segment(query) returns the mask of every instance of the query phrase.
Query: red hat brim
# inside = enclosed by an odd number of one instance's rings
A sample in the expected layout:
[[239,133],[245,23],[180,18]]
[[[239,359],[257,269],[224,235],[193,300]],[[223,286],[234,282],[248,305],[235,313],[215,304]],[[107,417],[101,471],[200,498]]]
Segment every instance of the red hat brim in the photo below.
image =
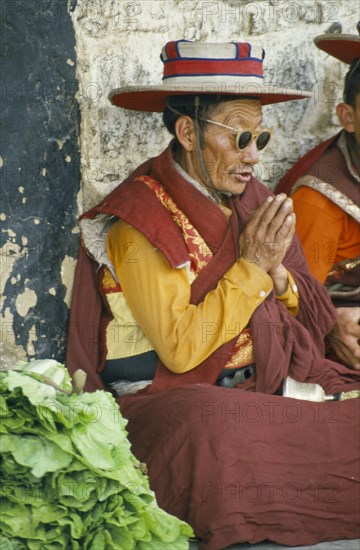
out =
[[360,57],[360,38],[354,35],[330,34],[326,34],[315,37],[314,42],[318,48],[344,63],[351,64],[352,60]]
[[[168,97],[172,96],[191,95],[209,95],[209,91],[205,92],[197,87],[189,87],[180,89],[176,87],[171,88],[163,86],[149,86],[144,88],[138,87],[121,88],[113,91],[109,94],[109,99],[113,105],[129,110],[151,112],[163,112],[166,106]],[[249,88],[243,92],[238,90],[234,92],[229,91],[214,93],[214,95],[234,95],[234,99],[244,97],[253,97],[259,99],[262,105],[266,105],[311,97],[312,93],[307,91],[278,88],[270,86],[263,86],[254,93],[249,92]]]

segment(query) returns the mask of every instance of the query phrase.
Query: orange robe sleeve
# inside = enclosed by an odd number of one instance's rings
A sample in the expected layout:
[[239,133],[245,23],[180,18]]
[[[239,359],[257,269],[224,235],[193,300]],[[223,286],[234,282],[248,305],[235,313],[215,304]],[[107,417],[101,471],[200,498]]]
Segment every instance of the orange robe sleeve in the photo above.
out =
[[296,230],[302,244],[311,272],[321,283],[325,282],[328,273],[333,264],[345,259],[359,256],[359,232],[358,223],[333,202],[317,191],[307,187],[302,187],[293,194],[294,210],[296,217]]

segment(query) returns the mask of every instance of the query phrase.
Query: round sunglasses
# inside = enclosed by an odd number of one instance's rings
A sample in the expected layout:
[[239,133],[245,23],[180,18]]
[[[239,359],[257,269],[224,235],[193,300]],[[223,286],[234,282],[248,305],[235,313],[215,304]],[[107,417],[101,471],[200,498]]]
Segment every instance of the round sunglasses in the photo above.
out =
[[250,144],[253,138],[254,139],[258,150],[263,150],[268,144],[270,140],[271,136],[271,130],[267,129],[264,129],[259,132],[253,133],[250,129],[242,130],[238,128],[234,128],[218,122],[212,120],[198,117],[199,119],[205,122],[219,126],[230,130],[236,134],[236,145],[239,150],[244,151]]

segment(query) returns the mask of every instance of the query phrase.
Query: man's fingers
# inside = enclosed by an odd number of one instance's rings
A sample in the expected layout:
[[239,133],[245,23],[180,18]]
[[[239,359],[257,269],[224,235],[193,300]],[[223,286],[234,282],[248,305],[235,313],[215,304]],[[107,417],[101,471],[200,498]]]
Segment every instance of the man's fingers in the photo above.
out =
[[249,222],[248,221],[248,226],[251,224],[252,227],[257,227],[264,213],[270,206],[273,202],[274,202],[275,198],[274,196],[269,196],[262,204],[262,205],[255,210]]
[[349,334],[343,337],[342,341],[347,347],[351,352],[353,356],[359,359],[360,357],[360,348],[359,343],[357,338]]
[[281,242],[285,240],[288,241],[293,235],[295,231],[295,214],[293,213],[286,216],[286,217],[281,225],[278,229],[273,239],[277,242]]
[[285,194],[281,194],[271,201],[266,204],[264,208],[257,212],[256,221],[256,225],[251,228],[256,233],[258,238],[267,242],[275,242],[275,237],[278,231],[282,226],[287,216],[292,213],[292,200],[287,198]]
[[279,228],[281,228],[285,222],[288,216],[292,214],[293,204],[291,199],[287,199],[280,203],[278,208],[274,213],[269,209],[264,213],[263,218],[264,222],[267,223],[267,234],[271,237],[275,236]]
[[337,336],[352,354],[352,365],[356,368],[354,365],[360,363],[360,347],[359,343],[360,339],[359,311],[359,307],[350,307],[346,308],[342,307],[343,308],[337,308],[338,316],[337,323],[338,331]]
[[[360,325],[356,323],[355,325],[355,323],[348,327],[347,328],[347,332],[352,336],[358,339],[360,339]],[[360,350],[360,345],[359,348]]]
[[[295,217],[292,211],[292,202],[284,193],[276,197],[268,197],[264,202],[254,213],[247,225],[245,230],[240,237],[240,248],[244,257],[251,257],[255,263],[263,263],[265,271],[278,265],[283,259],[291,242],[295,229]],[[253,251],[255,246],[256,254]]]
[[332,346],[338,357],[344,362],[352,368],[360,371],[360,360],[358,356],[358,353],[354,353],[356,345],[354,341],[352,342],[345,341],[340,335],[339,333],[333,335],[332,342]]
[[332,345],[338,357],[345,363],[349,366],[355,369],[360,369],[360,362],[358,358],[356,358],[347,345],[342,341],[336,338]]
[[275,197],[273,196],[268,197],[264,202],[253,214],[247,226],[247,228],[253,233],[258,232],[260,238],[263,238],[268,230],[268,227],[271,222],[286,198],[286,194],[281,194]]

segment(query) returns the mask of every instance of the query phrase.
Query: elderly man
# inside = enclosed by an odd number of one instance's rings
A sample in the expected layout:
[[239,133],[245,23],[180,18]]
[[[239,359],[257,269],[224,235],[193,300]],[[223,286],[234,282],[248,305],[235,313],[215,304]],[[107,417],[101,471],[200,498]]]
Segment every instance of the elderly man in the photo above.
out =
[[[164,85],[118,89],[111,94],[113,104],[126,109],[163,112],[164,123],[174,137],[165,151],[144,163],[97,206],[82,216],[81,227],[84,246],[78,265],[71,316],[67,364],[71,372],[80,367],[88,372],[87,389],[116,387],[121,411],[129,420],[129,435],[136,456],[148,464],[150,481],[162,508],[190,522],[206,550],[218,550],[236,542],[270,540],[291,545],[358,536],[357,445],[354,440],[357,399],[349,399],[328,411],[325,403],[300,402],[281,395],[284,381],[289,375],[299,382],[318,383],[330,399],[356,396],[359,373],[324,358],[324,338],[335,321],[335,312],[324,287],[311,276],[294,234],[295,218],[291,201],[284,195],[275,198],[267,188],[253,177],[252,170],[272,133],[262,126],[262,105],[307,97],[306,92],[268,87],[262,83],[263,50],[246,43],[210,44],[176,41],[163,47]],[[99,342],[84,341],[82,330],[90,324],[99,331]],[[328,413],[336,417],[323,426]]]
[[[350,66],[345,78],[343,100],[336,108],[336,113],[342,128],[341,132],[320,144],[301,158],[283,178],[277,188],[277,192],[292,192],[297,220],[297,233],[301,241],[312,274],[321,282],[326,284],[337,311],[337,324],[331,335],[331,344],[337,355],[344,363],[356,369],[360,369],[360,233],[359,229],[360,215],[360,56],[360,37],[354,35],[326,34],[315,37],[315,44],[322,50]],[[357,26],[360,33],[360,21]]]

